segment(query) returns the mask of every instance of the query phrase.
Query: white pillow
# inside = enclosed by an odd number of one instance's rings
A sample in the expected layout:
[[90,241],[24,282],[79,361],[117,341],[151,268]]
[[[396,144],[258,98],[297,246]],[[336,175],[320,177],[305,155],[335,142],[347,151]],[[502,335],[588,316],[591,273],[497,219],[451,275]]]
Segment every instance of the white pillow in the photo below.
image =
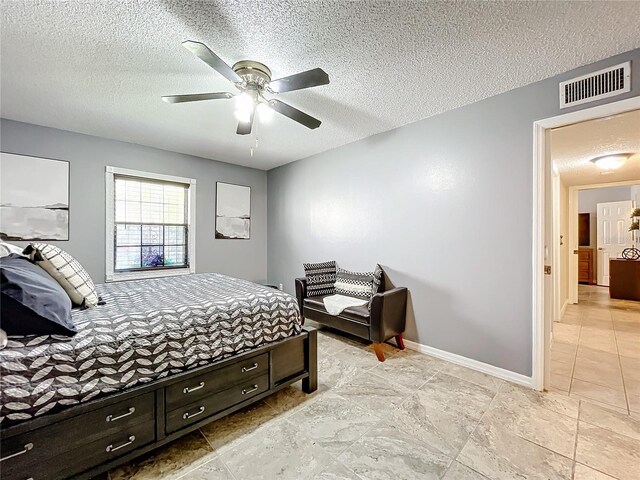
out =
[[0,241],[0,257],[8,256],[9,255],[13,253],[16,253],[22,255],[23,249],[23,248],[13,244],[2,241]]
[[99,299],[96,292],[95,286],[89,275],[79,262],[69,254],[58,247],[48,244],[35,243],[30,245],[31,249],[25,251],[31,260],[44,269],[48,273],[59,283],[69,296],[72,302],[85,308],[92,307],[98,304]]

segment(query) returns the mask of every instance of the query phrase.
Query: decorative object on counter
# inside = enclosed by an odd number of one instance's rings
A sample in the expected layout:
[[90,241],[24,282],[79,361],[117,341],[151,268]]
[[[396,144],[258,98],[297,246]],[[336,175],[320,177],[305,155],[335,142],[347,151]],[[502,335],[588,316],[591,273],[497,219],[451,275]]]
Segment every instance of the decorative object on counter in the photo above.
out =
[[624,249],[622,253],[622,258],[630,260],[640,260],[640,250],[635,245],[639,243],[640,239],[640,208],[634,208],[630,216],[632,221],[629,230],[632,234],[633,241],[634,247]]
[[52,240],[65,241],[69,240],[69,162],[58,160],[0,152],[0,238],[4,240]]
[[250,239],[251,193],[250,187],[225,183],[221,182],[216,182],[216,218],[215,239]]

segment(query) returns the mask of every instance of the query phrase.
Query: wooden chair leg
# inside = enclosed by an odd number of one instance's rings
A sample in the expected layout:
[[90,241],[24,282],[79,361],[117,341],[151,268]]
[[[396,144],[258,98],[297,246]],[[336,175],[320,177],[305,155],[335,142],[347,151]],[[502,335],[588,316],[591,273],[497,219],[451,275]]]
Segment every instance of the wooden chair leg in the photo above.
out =
[[400,335],[396,335],[395,338],[397,345],[400,350],[404,350],[405,348],[405,347],[402,334],[398,334]]
[[373,343],[373,347],[378,360],[383,363],[385,360],[383,349],[381,343]]

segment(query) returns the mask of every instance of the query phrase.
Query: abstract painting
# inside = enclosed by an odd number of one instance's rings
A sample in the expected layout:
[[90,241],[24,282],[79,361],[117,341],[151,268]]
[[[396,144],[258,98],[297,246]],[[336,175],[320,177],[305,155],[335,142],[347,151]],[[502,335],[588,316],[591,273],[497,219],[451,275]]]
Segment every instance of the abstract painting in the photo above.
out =
[[217,182],[216,189],[216,222],[215,239],[250,239],[250,201],[251,191],[250,187]]
[[29,156],[0,152],[0,238],[4,240],[61,240],[65,241],[69,239],[69,162]]

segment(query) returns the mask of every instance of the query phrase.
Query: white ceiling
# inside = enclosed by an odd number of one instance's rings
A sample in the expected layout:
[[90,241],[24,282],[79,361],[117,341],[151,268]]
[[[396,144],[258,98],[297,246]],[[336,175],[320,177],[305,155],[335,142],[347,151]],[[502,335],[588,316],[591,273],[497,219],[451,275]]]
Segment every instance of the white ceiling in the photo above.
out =
[[[395,2],[289,1],[283,0],[194,2],[182,0],[142,1],[20,1],[2,2],[1,47],[1,112],[2,117],[267,169],[449,110],[640,46],[640,2]],[[180,45],[186,39],[204,42],[229,64],[248,58],[266,63],[277,78],[320,66],[330,75],[331,85],[279,95],[280,99],[324,121],[318,130],[309,130],[278,114],[271,125],[258,125],[259,146],[252,159],[248,149],[255,139],[236,135],[232,100],[221,100],[172,105],[160,101],[162,95],[233,90],[232,85]]]
[[[592,120],[556,129],[551,132],[551,159],[557,167],[563,182],[568,186],[586,185],[636,180],[640,181],[640,109],[630,112],[600,119]],[[590,160],[597,157],[615,153],[634,153],[623,166],[614,171],[604,172],[593,164]]]

